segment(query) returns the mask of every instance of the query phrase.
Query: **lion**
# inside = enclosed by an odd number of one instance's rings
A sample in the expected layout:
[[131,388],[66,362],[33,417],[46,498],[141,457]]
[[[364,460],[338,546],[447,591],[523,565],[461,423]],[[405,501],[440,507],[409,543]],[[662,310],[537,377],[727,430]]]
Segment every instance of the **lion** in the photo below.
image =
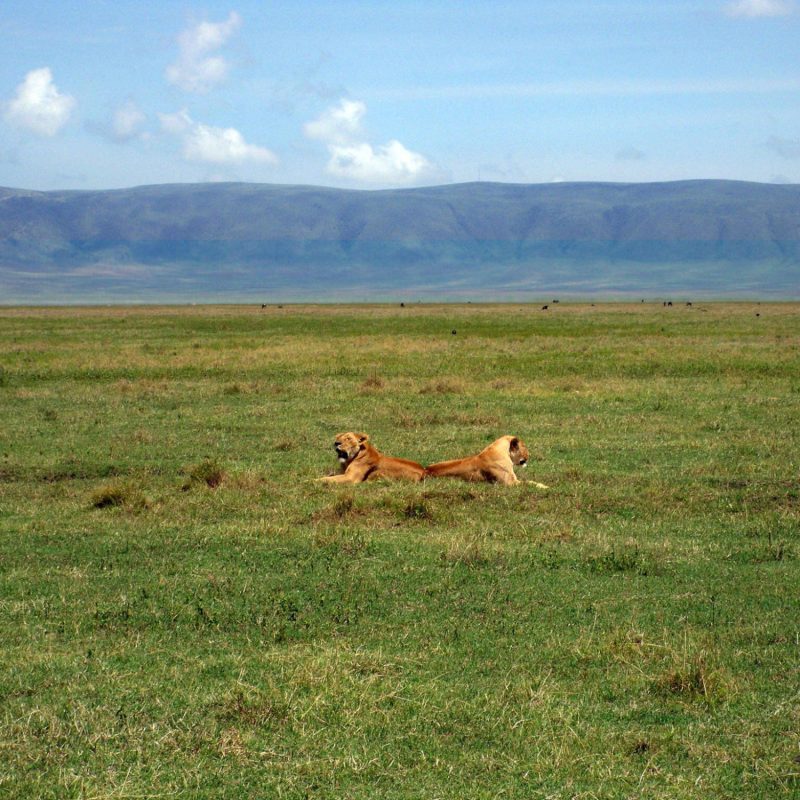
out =
[[382,478],[421,481],[426,473],[422,465],[409,460],[387,456],[378,451],[369,441],[369,437],[366,433],[346,432],[336,435],[334,443],[334,448],[343,472],[337,475],[319,478],[318,480],[335,483],[358,483],[368,480]]
[[[506,435],[497,439],[479,453],[465,458],[435,463],[425,468],[425,477],[453,477],[468,481],[480,481],[495,482],[507,485],[520,483],[514,471],[515,464],[526,468],[529,456],[527,446],[516,436]],[[535,484],[541,488],[548,488],[543,484]]]

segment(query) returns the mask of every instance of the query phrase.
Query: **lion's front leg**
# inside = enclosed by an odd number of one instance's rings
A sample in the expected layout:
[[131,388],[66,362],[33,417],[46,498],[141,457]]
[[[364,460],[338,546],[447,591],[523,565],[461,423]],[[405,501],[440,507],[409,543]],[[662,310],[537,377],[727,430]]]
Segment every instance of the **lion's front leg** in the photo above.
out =
[[513,470],[513,467],[509,469],[503,469],[498,472],[496,476],[496,481],[504,485],[514,485],[520,482]]
[[352,477],[345,473],[332,476],[326,476],[315,479],[320,482],[339,483],[354,483],[359,481],[353,481]]
[[369,471],[360,465],[350,464],[343,474],[319,478],[318,480],[333,483],[345,483],[354,484],[362,482],[367,478]]

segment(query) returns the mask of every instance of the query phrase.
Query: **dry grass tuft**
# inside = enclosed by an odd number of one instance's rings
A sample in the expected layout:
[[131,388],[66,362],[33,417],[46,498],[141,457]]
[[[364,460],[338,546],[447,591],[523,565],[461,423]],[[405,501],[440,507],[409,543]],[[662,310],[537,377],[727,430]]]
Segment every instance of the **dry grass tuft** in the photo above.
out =
[[355,500],[354,496],[349,494],[338,497],[334,502],[331,509],[334,516],[341,518],[352,515],[355,511]]
[[243,689],[238,689],[220,703],[217,709],[217,716],[220,721],[230,724],[238,724],[253,727],[273,727],[284,723],[289,719],[290,709],[287,703],[281,699],[253,688],[247,687]]
[[715,668],[709,664],[707,655],[703,651],[692,654],[685,653],[681,656],[672,655],[673,664],[653,680],[653,689],[656,693],[686,700],[702,700],[708,702],[724,701],[733,691],[733,681],[719,668]]
[[96,488],[91,495],[90,501],[93,508],[100,509],[115,507],[133,511],[146,509],[149,504],[143,493],[137,488],[129,483],[114,481]]
[[183,470],[183,474],[187,476],[182,488],[185,492],[195,485],[204,485],[212,489],[219,487],[225,479],[226,473],[215,459],[207,458],[197,464],[188,467]]
[[367,393],[377,392],[385,388],[385,381],[377,375],[373,374],[368,377],[361,383],[360,388],[361,391]]

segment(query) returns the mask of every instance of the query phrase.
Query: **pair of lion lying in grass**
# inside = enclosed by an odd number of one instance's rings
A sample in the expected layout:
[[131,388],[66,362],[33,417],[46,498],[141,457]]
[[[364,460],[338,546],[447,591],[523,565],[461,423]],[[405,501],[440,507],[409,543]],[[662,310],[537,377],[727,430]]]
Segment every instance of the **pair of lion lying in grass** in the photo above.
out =
[[[425,467],[413,461],[384,455],[370,443],[368,435],[363,433],[346,432],[335,436],[334,449],[343,471],[337,475],[322,478],[318,480],[335,483],[359,483],[369,479],[385,478],[418,481],[431,477],[453,477],[468,481],[484,481],[501,483],[507,485],[520,483],[514,472],[514,465],[526,467],[528,459],[528,449],[518,437],[509,435],[501,437],[475,455],[460,459],[436,463]],[[536,484],[545,489],[544,484]]]

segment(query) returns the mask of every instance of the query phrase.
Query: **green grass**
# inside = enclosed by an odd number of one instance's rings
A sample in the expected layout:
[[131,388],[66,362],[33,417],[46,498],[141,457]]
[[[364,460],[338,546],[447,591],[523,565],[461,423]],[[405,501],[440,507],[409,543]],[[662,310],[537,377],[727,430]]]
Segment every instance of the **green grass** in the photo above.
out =
[[[564,305],[539,306],[247,307],[0,310],[0,798],[65,798],[766,798],[797,797],[800,783],[800,306],[790,304]],[[522,436],[532,461],[519,476],[550,485],[548,490],[439,481],[335,487],[312,480],[334,471],[333,436],[346,429],[366,430],[380,450],[426,463],[471,453],[505,432]]]

